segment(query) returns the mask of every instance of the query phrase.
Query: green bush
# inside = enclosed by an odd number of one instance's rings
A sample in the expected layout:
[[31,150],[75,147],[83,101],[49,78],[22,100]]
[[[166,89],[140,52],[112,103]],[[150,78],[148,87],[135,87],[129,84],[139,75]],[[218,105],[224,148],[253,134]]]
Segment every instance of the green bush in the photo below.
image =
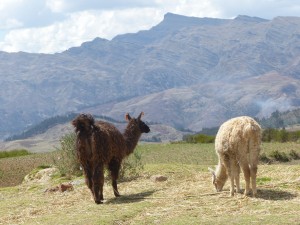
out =
[[289,153],[290,158],[294,160],[296,160],[300,159],[300,155],[294,150],[291,150]]
[[196,134],[194,135],[187,135],[183,137],[183,141],[186,141],[188,143],[213,143],[215,138],[216,137],[204,134]]
[[266,163],[270,163],[272,160],[270,158],[269,159],[265,153],[261,153],[263,154],[260,154],[259,159],[261,162]]
[[77,159],[76,152],[75,139],[76,141],[76,135],[75,133],[71,133],[63,136],[60,141],[61,147],[62,148],[57,149],[58,151],[58,156],[54,158],[53,157],[54,164],[59,170],[62,176],[81,175],[82,175],[82,173],[80,169],[80,165]]
[[286,153],[284,152],[280,152],[277,150],[276,150],[270,153],[270,155],[271,158],[275,158],[273,159],[280,162],[286,162],[290,161],[290,160]]
[[265,142],[296,142],[300,140],[300,132],[298,131],[291,131],[287,132],[285,128],[281,129],[267,128],[262,133],[262,141]]
[[120,180],[124,180],[131,179],[138,177],[143,169],[144,169],[144,165],[142,162],[142,154],[136,149],[129,157],[124,160],[123,161],[121,167],[119,176]]
[[33,153],[31,153],[28,151],[24,149],[15,149],[17,150],[7,151],[1,151],[0,154],[0,158],[4,158],[15,157],[24,156],[32,154]]

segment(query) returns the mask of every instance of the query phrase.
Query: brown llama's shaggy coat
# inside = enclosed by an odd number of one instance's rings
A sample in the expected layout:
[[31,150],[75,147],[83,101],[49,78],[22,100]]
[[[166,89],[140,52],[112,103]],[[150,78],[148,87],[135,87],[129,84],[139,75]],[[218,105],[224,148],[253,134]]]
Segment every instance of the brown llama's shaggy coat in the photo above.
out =
[[240,117],[232,118],[221,125],[215,139],[215,149],[219,159],[218,165],[215,172],[209,168],[213,175],[213,183],[217,191],[221,191],[228,177],[229,177],[231,186],[230,189],[230,195],[234,196],[234,181],[238,192],[240,192],[240,182],[239,178],[240,172],[240,167],[243,171],[246,185],[244,194],[248,195],[250,191],[250,179],[251,177],[252,191],[253,196],[256,196],[257,192],[256,187],[256,180],[257,168],[259,157],[261,141],[261,128],[257,122],[253,118],[246,116],[242,116]]
[[125,117],[128,123],[123,135],[113,124],[101,121],[95,121],[91,115],[87,114],[81,114],[72,121],[74,127],[77,135],[76,146],[78,159],[83,169],[87,185],[93,194],[94,199],[97,204],[102,203],[103,197],[104,171],[104,167],[107,166],[111,174],[113,191],[116,197],[120,195],[117,186],[117,181],[121,164],[123,159],[134,151],[134,150],[142,133],[147,133],[151,130],[141,119],[143,112],[136,119],[132,118],[127,113]]

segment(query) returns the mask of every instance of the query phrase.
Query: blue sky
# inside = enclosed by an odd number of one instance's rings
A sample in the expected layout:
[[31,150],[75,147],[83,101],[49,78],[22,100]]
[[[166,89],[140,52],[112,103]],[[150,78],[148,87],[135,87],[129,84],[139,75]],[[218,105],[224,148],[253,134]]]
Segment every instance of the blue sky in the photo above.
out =
[[0,51],[15,52],[21,51],[39,53],[50,53],[61,52],[71,47],[80,46],[84,42],[92,40],[96,37],[111,39],[119,34],[130,33],[148,29],[162,21],[164,14],[170,12],[182,15],[200,17],[229,18],[233,18],[239,15],[244,15],[255,16],[267,19],[271,19],[277,16],[300,16],[300,0],[180,0],[0,0]]

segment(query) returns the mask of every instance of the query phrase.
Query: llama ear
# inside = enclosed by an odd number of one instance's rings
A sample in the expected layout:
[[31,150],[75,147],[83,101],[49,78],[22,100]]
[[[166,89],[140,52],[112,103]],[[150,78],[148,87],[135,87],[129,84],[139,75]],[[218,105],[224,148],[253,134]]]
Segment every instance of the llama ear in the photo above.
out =
[[138,115],[138,120],[140,120],[143,115],[144,117],[144,112],[141,112],[139,116]]
[[125,117],[126,121],[132,120],[131,119],[131,118],[129,114],[130,113],[126,113]]
[[208,170],[213,174],[211,175],[215,176],[215,172],[212,168],[208,167]]
[[75,119],[71,121],[71,124],[74,126],[76,126],[77,122]]
[[212,168],[208,167],[208,169],[212,174],[213,178],[212,176],[212,183],[214,184],[216,179],[216,175],[214,170]]

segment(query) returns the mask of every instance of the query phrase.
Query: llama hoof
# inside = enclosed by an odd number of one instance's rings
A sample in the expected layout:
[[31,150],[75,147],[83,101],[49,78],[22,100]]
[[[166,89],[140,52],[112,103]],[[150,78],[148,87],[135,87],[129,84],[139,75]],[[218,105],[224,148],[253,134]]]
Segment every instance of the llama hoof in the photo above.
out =
[[118,197],[122,196],[118,193],[113,194],[116,196],[114,197]]
[[96,204],[102,204],[104,203],[100,200],[95,201]]

